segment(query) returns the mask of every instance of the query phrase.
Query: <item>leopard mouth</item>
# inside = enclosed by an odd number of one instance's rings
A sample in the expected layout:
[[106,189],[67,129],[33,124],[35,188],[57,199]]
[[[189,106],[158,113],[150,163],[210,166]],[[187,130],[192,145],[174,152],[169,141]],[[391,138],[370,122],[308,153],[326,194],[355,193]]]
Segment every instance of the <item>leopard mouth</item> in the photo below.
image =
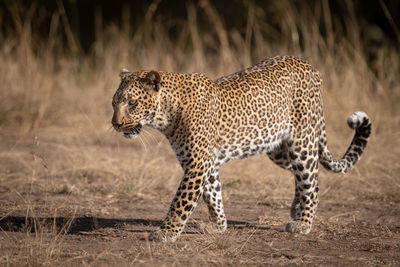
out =
[[131,139],[136,138],[139,134],[142,128],[142,125],[140,124],[137,125],[129,129],[124,130],[123,134],[125,138]]

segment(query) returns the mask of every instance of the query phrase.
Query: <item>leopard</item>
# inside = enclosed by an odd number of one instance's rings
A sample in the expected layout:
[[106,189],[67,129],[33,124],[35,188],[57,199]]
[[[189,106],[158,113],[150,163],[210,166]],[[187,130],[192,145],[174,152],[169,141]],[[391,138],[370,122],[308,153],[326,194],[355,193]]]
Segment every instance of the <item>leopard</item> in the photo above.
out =
[[307,234],[311,231],[319,200],[319,187],[318,178],[319,164],[332,173],[348,173],[360,159],[365,149],[371,134],[371,120],[364,111],[353,112],[347,120],[348,126],[355,131],[352,141],[342,158],[336,159],[328,148],[322,98],[322,76],[310,63],[301,57],[285,55],[268,58],[253,66],[230,75],[213,80],[200,73],[182,73],[148,70],[133,72],[121,68],[119,86],[112,99],[113,114],[111,122],[116,131],[131,139],[137,137],[144,126],[151,127],[162,133],[170,144],[183,170],[183,176],[164,220],[158,228],[149,234],[148,239],[153,241],[174,242],[181,234],[189,218],[202,197],[208,208],[209,214],[209,225],[204,228],[204,232],[221,233],[227,230],[227,220],[224,210],[219,170],[222,165],[233,160],[243,159],[262,154],[266,155],[277,165],[293,174],[295,187],[294,198],[290,208],[291,220],[286,224],[285,231],[293,233]]

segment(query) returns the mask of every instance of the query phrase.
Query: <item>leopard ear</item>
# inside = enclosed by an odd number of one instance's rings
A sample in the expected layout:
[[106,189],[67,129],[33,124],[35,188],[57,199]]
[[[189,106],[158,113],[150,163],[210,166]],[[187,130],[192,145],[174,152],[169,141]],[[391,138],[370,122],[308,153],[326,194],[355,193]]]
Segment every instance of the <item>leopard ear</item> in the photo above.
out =
[[127,76],[131,74],[131,72],[130,72],[126,69],[125,68],[121,68],[120,70],[120,74],[119,75],[121,79],[123,79],[127,77]]
[[155,71],[150,71],[150,72],[146,74],[145,78],[142,78],[141,81],[144,85],[146,89],[151,90],[158,91],[160,88],[160,83],[161,79],[159,73]]

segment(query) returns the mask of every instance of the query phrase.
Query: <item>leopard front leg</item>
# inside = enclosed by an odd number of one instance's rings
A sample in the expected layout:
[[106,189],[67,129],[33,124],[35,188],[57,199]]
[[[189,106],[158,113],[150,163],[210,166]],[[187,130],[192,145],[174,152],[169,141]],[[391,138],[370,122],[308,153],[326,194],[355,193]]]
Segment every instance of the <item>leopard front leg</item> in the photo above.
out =
[[297,187],[297,183],[296,182],[295,195],[291,205],[290,212],[291,218],[294,220],[296,220],[297,216],[297,211],[299,207],[300,203],[300,195],[299,191]]
[[207,224],[202,226],[202,230],[207,233],[224,232],[227,228],[227,223],[226,216],[224,212],[223,202],[222,197],[222,190],[221,183],[219,178],[218,169],[213,169],[213,170],[207,180],[204,187],[203,198],[208,207],[209,213],[209,218],[212,224]]
[[207,164],[196,165],[196,168],[186,170],[176,194],[171,204],[166,218],[163,222],[159,229],[151,233],[150,232],[149,240],[168,242],[174,242],[181,234],[187,221],[198,203],[198,201],[202,194],[205,183],[205,179],[210,173],[210,163],[205,163]]

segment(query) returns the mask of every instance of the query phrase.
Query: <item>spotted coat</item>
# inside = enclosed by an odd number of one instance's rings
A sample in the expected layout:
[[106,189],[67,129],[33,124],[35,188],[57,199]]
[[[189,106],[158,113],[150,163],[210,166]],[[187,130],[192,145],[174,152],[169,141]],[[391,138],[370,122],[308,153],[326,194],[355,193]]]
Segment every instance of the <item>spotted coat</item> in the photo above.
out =
[[371,121],[364,112],[355,112],[348,118],[348,125],[356,131],[352,142],[344,156],[339,160],[335,159],[328,149],[322,105],[321,86],[322,81],[320,73],[303,59],[290,56],[280,56],[267,59],[250,68],[213,81],[202,74],[173,73],[148,71],[130,73],[126,70],[120,71],[121,83],[114,96],[112,104],[114,111],[112,122],[114,128],[128,138],[135,138],[145,124],[160,130],[168,139],[183,169],[184,174],[165,220],[159,229],[151,233],[150,240],[173,241],[180,235],[188,219],[202,197],[208,207],[211,225],[204,230],[223,232],[228,226],[223,206],[221,186],[218,171],[222,165],[232,160],[245,158],[261,154],[267,154],[271,160],[281,167],[292,172],[295,178],[295,192],[291,210],[292,220],[286,226],[286,231],[306,234],[310,232],[318,203],[318,171],[320,163],[328,170],[338,173],[346,173],[354,167],[366,146],[371,132]]

